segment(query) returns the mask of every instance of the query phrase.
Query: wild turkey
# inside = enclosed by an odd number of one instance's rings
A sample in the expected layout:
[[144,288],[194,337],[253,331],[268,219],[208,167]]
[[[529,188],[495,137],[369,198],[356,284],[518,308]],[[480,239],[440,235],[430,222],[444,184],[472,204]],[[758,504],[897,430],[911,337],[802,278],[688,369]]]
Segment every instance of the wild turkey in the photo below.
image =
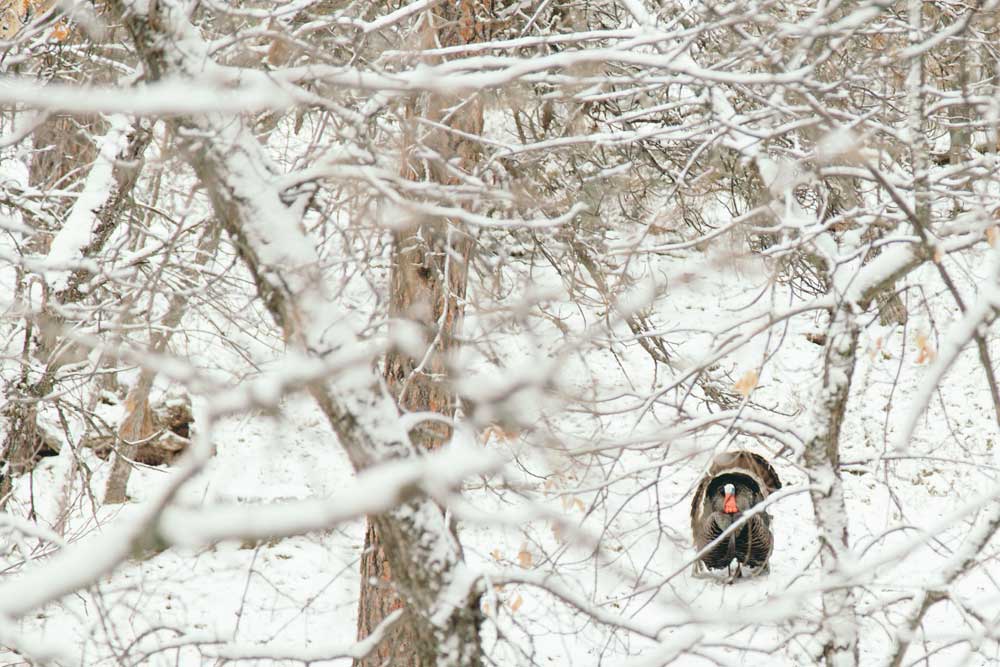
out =
[[[760,455],[746,451],[719,454],[713,461],[707,473],[697,487],[692,501],[691,524],[696,549],[700,552],[742,516],[745,511],[762,501],[774,491],[781,488],[781,481],[772,466]],[[764,511],[751,516],[746,523],[703,555],[699,564],[711,570],[729,570],[733,561],[738,561],[735,570],[730,570],[731,579],[743,576],[743,567],[747,568],[750,574],[765,574],[769,571],[768,563],[773,547],[773,538],[770,527],[771,517]]]

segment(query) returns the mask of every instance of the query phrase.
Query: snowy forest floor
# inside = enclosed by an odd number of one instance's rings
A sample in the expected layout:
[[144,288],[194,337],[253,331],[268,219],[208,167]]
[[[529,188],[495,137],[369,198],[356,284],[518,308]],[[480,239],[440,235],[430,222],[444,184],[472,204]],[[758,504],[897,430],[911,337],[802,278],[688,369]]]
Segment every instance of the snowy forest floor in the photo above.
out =
[[[569,354],[556,327],[496,332],[488,317],[471,313],[465,327],[474,340],[488,333],[510,377],[560,365],[557,393],[571,398],[524,396],[525,410],[536,410],[540,430],[506,439],[491,433],[482,447],[507,451],[513,459],[501,477],[470,481],[463,495],[480,517],[460,516],[459,531],[467,559],[476,571],[546,577],[624,621],[657,628],[672,623],[660,637],[679,648],[703,644],[678,664],[809,665],[815,658],[814,624],[819,617],[817,535],[804,477],[794,452],[784,451],[774,464],[788,491],[772,508],[776,544],[769,576],[728,585],[691,575],[690,494],[715,453],[746,446],[771,456],[780,449],[768,440],[752,441],[718,428],[692,433],[674,427],[676,414],[655,404],[638,409],[649,389],[665,382],[636,343],[593,341]],[[882,664],[893,643],[896,601],[932,577],[968,529],[968,517],[954,526],[948,518],[957,507],[996,483],[996,433],[988,394],[974,351],[966,351],[950,371],[908,449],[894,450],[894,422],[906,409],[927,367],[926,358],[957,315],[930,265],[909,278],[910,321],[905,327],[881,328],[875,315],[867,315],[841,447],[851,538],[858,568],[877,568],[872,583],[859,594],[862,665]],[[20,629],[39,643],[78,656],[80,665],[214,665],[196,646],[172,650],[176,640],[220,639],[245,643],[272,642],[301,648],[354,641],[363,522],[355,522],[328,532],[262,543],[235,543],[140,554],[108,578],[22,622]],[[250,504],[330,495],[353,474],[329,427],[307,395],[287,397],[279,414],[250,414],[227,419],[210,435],[218,451],[205,472],[184,488],[179,502],[195,506],[222,500]],[[626,631],[595,623],[534,585],[507,583],[484,598],[490,661],[498,665],[660,665],[670,659]],[[749,318],[796,301],[755,262],[726,263],[708,252],[652,260],[665,288],[647,309],[681,359],[700,360],[718,331],[749,331]],[[823,329],[818,314],[792,318],[779,335],[762,334],[720,363],[720,371],[735,379],[754,369],[760,374],[751,400],[794,424],[815,397],[822,349],[806,337]],[[77,455],[91,472],[89,491],[76,480],[64,535],[77,540],[129,514],[172,474],[169,468],[140,468],[131,476],[129,503],[119,508],[102,507],[91,499],[105,481],[111,463],[68,447],[17,482],[17,506],[33,508],[41,524],[54,524],[63,508],[65,485]],[[988,618],[1000,611],[1000,573],[992,552],[982,555],[985,566],[957,583],[962,598]],[[965,625],[965,610],[939,604],[928,620],[943,639]],[[648,443],[660,431],[660,442],[616,449],[606,456],[569,455],[599,432],[603,441]],[[600,321],[602,314],[549,302],[574,332]],[[962,664],[967,647],[962,643],[935,654],[934,665]],[[462,382],[488,385],[497,369],[483,362]],[[553,270],[536,269],[532,280],[559,290]],[[964,267],[964,290],[975,291],[978,267]],[[597,400],[602,414],[577,408],[583,395]],[[105,419],[117,424],[122,405],[103,405]],[[0,653],[0,665],[18,664],[17,657]],[[227,665],[276,664],[248,658]],[[923,535],[926,545],[906,547]]]

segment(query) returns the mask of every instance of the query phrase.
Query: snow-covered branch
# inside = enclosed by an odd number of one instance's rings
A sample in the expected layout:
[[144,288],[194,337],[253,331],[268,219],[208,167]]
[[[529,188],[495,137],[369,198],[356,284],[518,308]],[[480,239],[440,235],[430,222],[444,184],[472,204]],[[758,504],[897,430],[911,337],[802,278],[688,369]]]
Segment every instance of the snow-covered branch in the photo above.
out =
[[300,535],[311,531],[331,529],[345,522],[366,516],[387,512],[402,504],[427,496],[443,502],[468,478],[497,472],[503,462],[499,456],[473,450],[472,445],[462,446],[452,444],[441,451],[420,458],[388,462],[371,467],[361,472],[356,480],[330,498],[280,502],[262,505],[218,505],[195,508],[174,505],[166,509],[154,528],[165,544],[202,545],[229,539],[270,539]]

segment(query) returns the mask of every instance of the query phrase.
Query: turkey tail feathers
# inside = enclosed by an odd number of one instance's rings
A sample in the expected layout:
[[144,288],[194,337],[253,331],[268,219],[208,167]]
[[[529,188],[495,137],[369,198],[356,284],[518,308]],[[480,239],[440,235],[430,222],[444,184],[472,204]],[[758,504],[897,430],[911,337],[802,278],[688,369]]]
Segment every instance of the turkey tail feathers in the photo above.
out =
[[[760,455],[745,450],[718,455],[697,487],[692,501],[691,524],[695,547],[701,553],[747,511],[762,501],[774,491],[781,488],[781,481],[771,464]],[[700,557],[706,568],[717,570],[729,568],[733,560],[756,572],[764,571],[773,550],[773,537],[770,526],[770,517],[764,510],[753,514],[726,539],[713,546]],[[733,484],[739,509],[737,514],[723,512],[723,489],[728,484]]]

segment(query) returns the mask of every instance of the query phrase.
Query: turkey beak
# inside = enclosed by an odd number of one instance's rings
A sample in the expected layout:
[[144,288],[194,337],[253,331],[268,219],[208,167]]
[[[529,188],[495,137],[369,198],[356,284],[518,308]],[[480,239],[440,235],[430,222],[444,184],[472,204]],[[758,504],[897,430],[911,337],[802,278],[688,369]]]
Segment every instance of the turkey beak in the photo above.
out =
[[734,514],[740,512],[734,494],[735,490],[733,486],[727,484],[724,489],[725,495],[723,512],[729,514]]

